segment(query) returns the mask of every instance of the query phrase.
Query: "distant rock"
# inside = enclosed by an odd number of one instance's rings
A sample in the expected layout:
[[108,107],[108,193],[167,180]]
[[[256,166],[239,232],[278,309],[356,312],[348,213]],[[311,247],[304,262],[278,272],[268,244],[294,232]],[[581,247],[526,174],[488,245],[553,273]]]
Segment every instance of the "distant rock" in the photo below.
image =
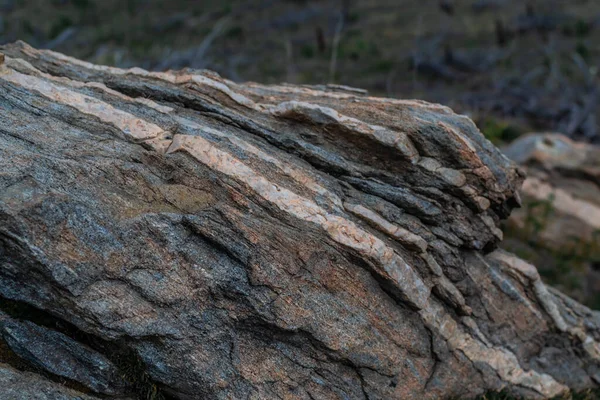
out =
[[[578,272],[575,268],[576,262],[569,263],[572,271],[582,284],[572,289],[574,295],[581,301],[600,294],[600,242],[600,147],[588,144],[574,142],[561,134],[541,133],[527,135],[517,140],[504,150],[507,155],[526,169],[528,177],[525,181],[521,191],[526,206],[513,212],[507,226],[529,241],[536,240],[541,246],[567,256],[571,254],[573,258],[582,258]],[[559,267],[548,265],[547,269]]]

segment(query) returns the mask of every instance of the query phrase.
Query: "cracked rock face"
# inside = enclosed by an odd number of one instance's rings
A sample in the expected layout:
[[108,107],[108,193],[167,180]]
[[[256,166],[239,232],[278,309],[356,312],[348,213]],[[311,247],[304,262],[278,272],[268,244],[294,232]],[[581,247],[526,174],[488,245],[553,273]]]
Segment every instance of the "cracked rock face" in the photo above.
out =
[[[520,202],[517,192],[524,174],[481,135],[471,120],[442,106],[416,101],[375,98],[341,86],[312,87],[235,84],[207,71],[152,72],[99,66],[18,43],[0,48],[6,57],[0,69],[0,296],[14,304],[35,308],[34,317],[22,312],[19,322],[31,328],[40,314],[60,322],[47,337],[75,335],[60,342],[65,354],[82,356],[81,346],[96,357],[81,363],[85,376],[106,377],[97,365],[123,368],[113,355],[126,348],[139,362],[145,382],[167,399],[280,399],[413,399],[474,396],[490,390],[505,389],[517,395],[540,399],[600,384],[600,315],[542,284],[535,267],[510,254],[495,249],[503,234],[497,226]],[[84,384],[80,376],[67,376],[50,363],[46,372]],[[87,388],[114,398],[101,384]],[[135,383],[124,395],[138,395]]]
[[0,386],[2,391],[0,397],[4,400],[98,400],[100,398],[83,394],[35,374],[28,372],[21,372],[5,364],[0,363]]
[[92,391],[103,394],[112,395],[124,394],[127,384],[119,375],[119,371],[106,357],[83,345],[63,334],[37,325],[29,321],[22,321],[15,320],[5,315],[0,314],[0,330],[3,340],[14,353],[33,366],[52,374],[80,383]]

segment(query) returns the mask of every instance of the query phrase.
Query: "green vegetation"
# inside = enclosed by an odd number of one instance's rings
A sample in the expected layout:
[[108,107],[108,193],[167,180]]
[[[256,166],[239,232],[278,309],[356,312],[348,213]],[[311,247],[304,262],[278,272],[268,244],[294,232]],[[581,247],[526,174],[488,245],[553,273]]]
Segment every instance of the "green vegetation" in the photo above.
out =
[[591,33],[592,27],[590,23],[582,19],[578,19],[573,23],[569,23],[564,25],[562,29],[563,34],[570,36],[575,36],[581,38],[587,36]]
[[92,4],[90,0],[72,0],[73,5],[77,8],[81,10],[86,10],[94,5]]
[[146,367],[142,360],[131,350],[123,350],[112,357],[112,360],[117,366],[122,373],[123,379],[132,385],[137,395],[138,400],[166,400],[166,398],[161,392],[160,388],[155,384],[146,371]]
[[575,51],[583,58],[587,61],[590,57],[590,51],[587,45],[582,41],[578,41],[576,45]]
[[339,58],[348,58],[352,60],[358,60],[363,58],[368,59],[379,59],[380,52],[375,41],[370,41],[362,37],[356,37],[341,41],[339,49]]
[[368,72],[382,72],[386,73],[392,70],[394,66],[394,62],[392,60],[382,59],[383,60],[379,60],[367,69]]
[[304,58],[310,59],[314,57],[315,53],[313,46],[309,45],[305,45],[301,47],[300,52],[301,56]]
[[497,119],[488,117],[479,123],[481,131],[488,140],[497,145],[509,143],[517,138],[525,132],[522,129],[510,123]]
[[234,26],[230,27],[225,34],[226,37],[235,39],[239,39],[243,37],[244,35],[244,28],[238,25]]

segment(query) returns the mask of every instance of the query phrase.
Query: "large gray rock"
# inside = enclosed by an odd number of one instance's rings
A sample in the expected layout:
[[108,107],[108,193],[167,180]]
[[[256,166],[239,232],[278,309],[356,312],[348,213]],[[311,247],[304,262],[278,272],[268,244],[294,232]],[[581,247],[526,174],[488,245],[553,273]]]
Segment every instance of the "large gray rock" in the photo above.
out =
[[0,71],[0,297],[25,303],[106,343],[98,350],[111,359],[111,348],[132,350],[139,359],[149,384],[176,399],[286,398],[349,399],[411,399],[469,396],[500,389],[531,398],[548,398],[573,389],[596,387],[600,381],[600,315],[543,285],[535,268],[507,252],[492,251],[503,236],[497,225],[520,202],[516,192],[523,174],[479,133],[472,121],[442,106],[415,101],[372,98],[345,87],[319,87],[238,85],[205,71],[154,73],[97,66],[18,43],[1,48],[7,57]]

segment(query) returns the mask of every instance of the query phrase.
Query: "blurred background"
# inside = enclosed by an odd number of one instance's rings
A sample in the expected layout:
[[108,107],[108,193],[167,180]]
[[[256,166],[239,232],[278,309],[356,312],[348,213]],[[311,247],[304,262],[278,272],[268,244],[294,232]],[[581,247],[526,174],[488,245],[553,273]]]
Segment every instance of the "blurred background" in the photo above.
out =
[[[598,71],[600,56],[600,0],[222,0],[0,0],[0,44],[22,39],[34,47],[51,49],[96,63],[124,67],[138,66],[152,71],[185,68],[210,69],[235,82],[246,82],[310,84],[334,83],[367,89],[371,95],[421,99],[442,103],[472,117],[484,134],[526,169],[530,177],[523,188],[523,207],[506,223],[504,247],[535,263],[546,280],[593,308],[600,309],[600,162],[598,116],[599,106]],[[544,135],[530,132],[553,132]]]

